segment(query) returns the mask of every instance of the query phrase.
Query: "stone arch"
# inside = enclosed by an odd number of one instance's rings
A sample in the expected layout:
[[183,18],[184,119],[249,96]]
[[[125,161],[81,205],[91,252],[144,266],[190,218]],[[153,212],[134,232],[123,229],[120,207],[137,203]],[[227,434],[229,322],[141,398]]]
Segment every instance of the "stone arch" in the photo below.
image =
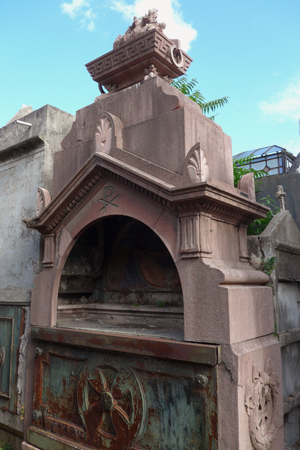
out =
[[63,266],[60,271],[61,276],[58,290],[57,325],[61,327],[107,329],[121,330],[134,328],[137,333],[147,334],[157,330],[163,334],[165,330],[183,333],[183,304],[181,284],[178,271],[172,256],[166,246],[157,234],[150,227],[134,218],[122,215],[109,215],[84,228],[72,242],[67,251],[69,256],[62,258]]

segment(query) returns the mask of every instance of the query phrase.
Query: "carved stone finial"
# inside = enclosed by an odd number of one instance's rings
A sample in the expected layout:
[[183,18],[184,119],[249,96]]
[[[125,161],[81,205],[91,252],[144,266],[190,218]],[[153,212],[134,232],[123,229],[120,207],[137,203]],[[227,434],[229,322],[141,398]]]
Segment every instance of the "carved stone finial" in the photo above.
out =
[[134,17],[133,22],[128,28],[124,35],[119,35],[114,42],[113,49],[115,49],[132,40],[143,35],[145,33],[154,29],[163,32],[167,24],[157,22],[157,9],[148,10],[148,14],[147,14],[140,18]]
[[277,187],[277,191],[276,191],[275,195],[278,199],[280,204],[280,207],[281,211],[285,210],[285,201],[284,196],[285,198],[286,194],[283,189],[283,187],[282,185],[278,185]]

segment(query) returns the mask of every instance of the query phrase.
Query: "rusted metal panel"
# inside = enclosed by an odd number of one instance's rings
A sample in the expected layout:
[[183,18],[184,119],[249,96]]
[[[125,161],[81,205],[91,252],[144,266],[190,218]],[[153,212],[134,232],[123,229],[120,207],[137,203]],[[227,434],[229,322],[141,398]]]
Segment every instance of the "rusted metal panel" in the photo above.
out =
[[19,354],[20,337],[24,327],[24,315],[23,308],[19,306],[0,305],[0,408],[16,414],[17,406],[17,377]]
[[208,344],[199,344],[163,339],[156,339],[149,337],[126,336],[118,334],[108,334],[79,330],[59,329],[48,327],[32,327],[31,331],[32,337],[41,340],[82,347],[82,346],[109,351],[116,351],[155,357],[159,358],[174,359],[180,361],[194,362],[209,365],[215,365],[221,363],[220,346]]
[[100,350],[73,347],[51,343],[41,343],[36,352],[33,424],[29,429],[28,442],[44,450],[53,449],[61,450],[90,447],[99,449],[120,450],[217,450],[217,388],[216,367],[203,364],[124,353],[104,352]]

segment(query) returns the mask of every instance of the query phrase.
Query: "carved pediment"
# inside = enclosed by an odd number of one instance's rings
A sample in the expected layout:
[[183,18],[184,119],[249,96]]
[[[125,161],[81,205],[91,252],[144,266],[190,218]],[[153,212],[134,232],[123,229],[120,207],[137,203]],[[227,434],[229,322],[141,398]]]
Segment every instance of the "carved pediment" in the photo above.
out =
[[[245,223],[254,217],[262,217],[266,210],[264,206],[257,204],[249,206],[249,201],[236,194],[223,192],[220,197],[220,188],[211,182],[191,184],[189,186],[177,187],[152,176],[119,160],[108,154],[102,153],[95,153],[59,194],[38,217],[31,219],[26,222],[27,227],[36,229],[44,235],[56,235],[69,221],[93,196],[97,192],[103,188],[99,201],[103,200],[102,207],[116,202],[114,197],[119,194],[110,186],[118,184],[135,191],[140,195],[144,196],[146,201],[154,202],[164,209],[174,212],[179,215],[185,212],[202,211],[224,219],[233,224]],[[202,167],[205,175],[205,163]],[[112,183],[106,184],[110,179]],[[193,162],[193,156],[189,159]]]

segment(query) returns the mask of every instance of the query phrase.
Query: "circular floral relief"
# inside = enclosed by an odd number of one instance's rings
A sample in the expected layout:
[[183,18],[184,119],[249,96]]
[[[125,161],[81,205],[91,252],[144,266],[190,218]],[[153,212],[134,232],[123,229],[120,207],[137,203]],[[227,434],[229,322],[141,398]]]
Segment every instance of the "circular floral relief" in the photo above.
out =
[[249,417],[249,425],[251,442],[255,450],[269,450],[275,438],[280,424],[279,401],[279,380],[277,375],[270,360],[268,360],[266,366],[265,371],[260,372],[256,364],[253,365],[253,384],[248,386],[246,390],[245,401],[246,410]]

